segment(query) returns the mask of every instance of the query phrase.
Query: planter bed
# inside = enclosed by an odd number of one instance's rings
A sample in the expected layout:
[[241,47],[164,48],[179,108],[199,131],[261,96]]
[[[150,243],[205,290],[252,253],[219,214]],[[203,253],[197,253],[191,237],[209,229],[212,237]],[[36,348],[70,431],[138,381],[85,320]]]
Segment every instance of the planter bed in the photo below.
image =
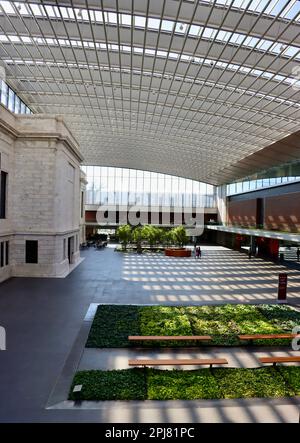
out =
[[191,257],[192,251],[189,249],[181,248],[183,249],[177,248],[173,248],[175,249],[170,248],[166,248],[165,250],[165,254],[166,256],[175,257]]
[[[282,367],[277,370],[272,367],[250,369],[220,368],[212,370],[204,369],[187,371],[177,370],[137,369],[106,371],[84,371],[76,373],[71,387],[69,396],[69,400],[88,400],[92,401],[111,400],[186,400],[207,399],[262,398],[275,398],[296,396],[300,394],[300,367]],[[74,385],[83,385],[82,390],[79,396],[73,393]]]
[[[130,347],[135,345],[128,341],[128,336],[135,335],[150,336],[148,335],[169,336],[209,335],[213,337],[211,342],[201,343],[201,346],[212,346],[275,345],[291,345],[291,339],[256,340],[252,342],[240,341],[237,335],[250,334],[276,334],[291,333],[293,328],[300,324],[300,313],[286,306],[270,305],[250,305],[186,306],[144,306],[100,305],[95,316],[86,345],[91,348]],[[197,342],[187,342],[174,341],[170,342],[155,342],[155,347],[200,346]],[[153,347],[153,342],[146,342],[142,345]]]

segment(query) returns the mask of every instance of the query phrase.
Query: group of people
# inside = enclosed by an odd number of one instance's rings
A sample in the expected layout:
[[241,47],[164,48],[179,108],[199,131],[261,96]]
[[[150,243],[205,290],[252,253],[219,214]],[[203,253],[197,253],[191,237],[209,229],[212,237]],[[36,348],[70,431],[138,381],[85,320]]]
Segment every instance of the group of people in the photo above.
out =
[[200,246],[195,245],[194,248],[194,255],[196,259],[201,259],[202,252]]

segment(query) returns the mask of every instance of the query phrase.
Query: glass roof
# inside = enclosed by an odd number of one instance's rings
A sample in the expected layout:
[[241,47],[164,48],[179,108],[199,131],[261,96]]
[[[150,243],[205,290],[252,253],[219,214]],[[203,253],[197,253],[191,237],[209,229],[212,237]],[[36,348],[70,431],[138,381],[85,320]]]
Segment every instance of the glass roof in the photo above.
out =
[[110,157],[107,162],[113,166],[155,170],[164,173],[184,176],[214,184],[219,183],[218,173],[249,155],[283,138],[299,129],[300,53],[300,1],[291,0],[177,0],[130,2],[126,0],[75,0],[67,1],[37,0],[33,2],[0,1],[0,62],[6,69],[6,80],[35,113],[61,113],[79,141],[86,164],[103,164],[103,156]]

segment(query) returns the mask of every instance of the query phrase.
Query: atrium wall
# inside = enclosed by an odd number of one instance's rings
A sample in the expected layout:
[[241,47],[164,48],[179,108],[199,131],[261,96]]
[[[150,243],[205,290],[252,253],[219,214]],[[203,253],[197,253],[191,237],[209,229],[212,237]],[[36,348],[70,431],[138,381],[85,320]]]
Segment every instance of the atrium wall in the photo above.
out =
[[1,171],[2,177],[6,176],[5,183],[2,179],[1,205],[3,212],[0,219],[0,243],[5,243],[1,251],[0,282],[11,276],[56,277],[64,277],[70,272],[70,266],[79,262],[80,222],[80,163],[82,159],[77,143],[60,117],[33,115],[28,116],[14,115],[1,106],[0,111],[0,137]]
[[300,182],[294,182],[257,191],[232,196],[228,198],[228,224],[233,226],[256,227],[260,227],[269,230],[274,230],[290,232],[300,232],[300,208],[299,204],[300,194]]

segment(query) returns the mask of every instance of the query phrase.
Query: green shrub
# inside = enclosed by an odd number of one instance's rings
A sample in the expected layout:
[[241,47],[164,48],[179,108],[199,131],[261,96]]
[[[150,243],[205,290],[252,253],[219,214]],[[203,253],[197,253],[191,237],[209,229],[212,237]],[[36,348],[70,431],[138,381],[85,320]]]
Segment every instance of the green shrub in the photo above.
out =
[[74,400],[76,399],[73,393],[73,389],[75,385],[83,385],[83,386],[79,399],[90,400],[144,400],[146,397],[146,391],[145,378],[143,372],[138,369],[131,369],[127,370],[99,371],[86,371],[78,372],[75,376],[70,390],[69,399]]
[[271,367],[264,367],[262,368],[249,369],[239,368],[217,368],[213,370],[214,375],[218,383],[223,396],[228,399],[233,398],[264,397],[284,397],[294,395],[294,391],[288,386],[286,384],[284,380],[275,368]]
[[186,399],[190,400],[199,399],[216,399],[220,398],[220,391],[216,380],[208,369],[204,369],[188,371],[176,370],[171,371],[163,370],[148,369],[147,372],[148,399],[153,400],[167,400]]
[[122,347],[126,347],[130,345],[128,341],[128,335],[139,335],[140,330],[139,323],[139,318],[138,314],[139,308],[136,306],[101,305],[100,305],[97,310],[89,335],[86,346],[91,348]]
[[[179,307],[157,306],[146,306],[139,309],[140,329],[141,335],[147,335],[180,336],[193,335],[188,317],[186,316],[183,308]],[[182,345],[182,342],[165,342],[155,342],[155,346],[171,346]],[[144,345],[149,345],[153,346],[153,342],[143,342]]]
[[291,388],[295,391],[296,395],[300,395],[300,367],[290,366],[279,366],[278,368],[281,374]]

